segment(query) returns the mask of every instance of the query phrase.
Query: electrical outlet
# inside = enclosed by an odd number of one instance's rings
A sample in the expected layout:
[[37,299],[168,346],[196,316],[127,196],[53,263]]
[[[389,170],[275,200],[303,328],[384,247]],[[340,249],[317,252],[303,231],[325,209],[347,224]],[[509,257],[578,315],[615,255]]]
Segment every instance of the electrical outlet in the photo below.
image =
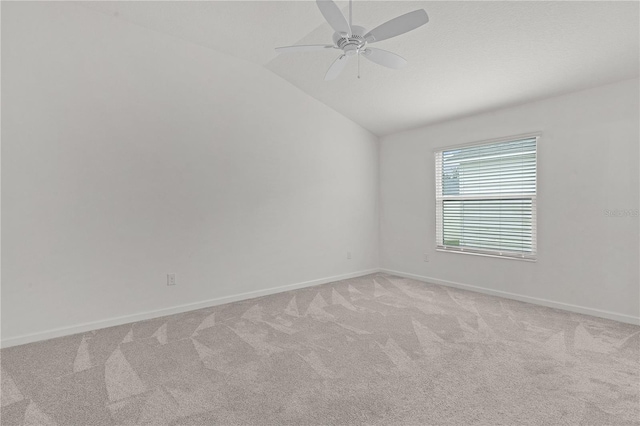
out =
[[176,274],[167,274],[167,286],[172,286],[176,285]]
[[427,253],[424,253],[423,256],[424,256],[423,258],[424,262],[429,262],[429,257]]
[[351,252],[347,252],[347,259],[351,259]]

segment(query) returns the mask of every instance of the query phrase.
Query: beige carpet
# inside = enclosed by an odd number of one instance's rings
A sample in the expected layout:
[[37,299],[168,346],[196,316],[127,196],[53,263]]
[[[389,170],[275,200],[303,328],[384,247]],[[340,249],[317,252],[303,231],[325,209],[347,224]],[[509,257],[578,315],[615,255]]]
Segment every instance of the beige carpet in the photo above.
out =
[[372,424],[399,425],[618,425],[639,424],[640,327],[385,275],[379,274],[255,299],[2,350],[2,425],[262,425],[347,425]]

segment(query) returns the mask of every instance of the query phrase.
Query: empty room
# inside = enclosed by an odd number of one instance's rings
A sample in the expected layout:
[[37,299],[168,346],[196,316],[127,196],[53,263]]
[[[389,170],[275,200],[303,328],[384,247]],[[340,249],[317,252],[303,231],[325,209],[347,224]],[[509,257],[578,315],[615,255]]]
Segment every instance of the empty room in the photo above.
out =
[[640,426],[640,1],[393,1],[1,1],[1,153],[0,422],[3,426],[188,425],[426,425],[545,425]]

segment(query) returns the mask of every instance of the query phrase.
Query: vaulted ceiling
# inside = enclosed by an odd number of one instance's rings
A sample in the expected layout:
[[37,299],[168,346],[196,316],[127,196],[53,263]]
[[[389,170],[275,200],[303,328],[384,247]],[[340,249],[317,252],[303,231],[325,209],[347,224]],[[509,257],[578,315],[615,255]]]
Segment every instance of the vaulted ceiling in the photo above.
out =
[[[376,134],[381,135],[635,77],[640,74],[640,10],[638,2],[577,2],[515,1],[495,2],[473,1],[410,2],[402,1],[359,1],[353,3],[353,23],[370,29],[387,20],[404,13],[422,8],[429,14],[430,22],[417,30],[379,43],[374,46],[400,54],[409,61],[408,66],[400,70],[387,69],[363,59],[359,62],[361,78],[357,78],[357,60],[352,58],[340,78],[329,82],[323,81],[324,73],[340,52],[332,49],[319,52],[277,55],[273,47],[297,44],[330,44],[333,31],[324,19],[313,1],[118,2],[85,2],[85,6],[121,19],[241,58],[264,67]],[[348,2],[336,2],[347,15]]]

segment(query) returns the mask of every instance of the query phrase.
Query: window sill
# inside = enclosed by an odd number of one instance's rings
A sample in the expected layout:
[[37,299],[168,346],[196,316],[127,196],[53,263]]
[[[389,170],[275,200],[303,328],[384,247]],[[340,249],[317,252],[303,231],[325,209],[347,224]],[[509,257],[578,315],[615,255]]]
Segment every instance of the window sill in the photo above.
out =
[[470,250],[453,249],[449,249],[441,247],[436,247],[436,251],[442,252],[471,255],[479,256],[496,258],[512,260],[516,260],[535,263],[537,261],[537,257],[523,257],[515,255],[505,255],[495,254],[487,252],[481,252]]

